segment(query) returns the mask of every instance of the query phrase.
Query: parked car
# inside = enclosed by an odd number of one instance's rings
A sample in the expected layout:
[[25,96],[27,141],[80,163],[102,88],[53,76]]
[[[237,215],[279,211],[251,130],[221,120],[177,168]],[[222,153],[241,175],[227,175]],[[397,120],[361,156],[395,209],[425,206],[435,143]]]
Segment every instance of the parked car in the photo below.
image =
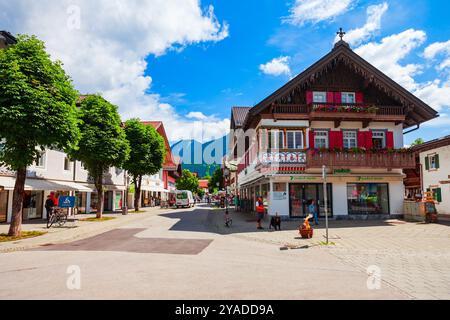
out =
[[184,191],[178,191],[176,195],[176,207],[179,208],[181,207],[186,208],[194,207],[195,205],[195,201],[193,195],[191,191],[187,191],[183,190]]

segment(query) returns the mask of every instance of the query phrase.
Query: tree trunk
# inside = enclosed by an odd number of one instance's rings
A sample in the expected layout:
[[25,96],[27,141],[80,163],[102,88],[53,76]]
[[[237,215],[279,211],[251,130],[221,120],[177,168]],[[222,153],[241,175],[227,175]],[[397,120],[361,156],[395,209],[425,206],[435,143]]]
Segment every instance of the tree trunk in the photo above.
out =
[[98,195],[97,212],[97,219],[101,219],[103,217],[104,205],[104,200],[103,181],[103,175],[101,174],[97,179],[96,186]]
[[20,236],[21,232],[22,222],[23,204],[24,194],[24,189],[26,180],[26,176],[27,172],[26,168],[22,168],[17,171],[17,175],[15,185],[13,196],[12,219],[9,231],[9,236],[16,237]]
[[134,179],[135,181],[135,210],[137,213],[140,209],[141,199],[141,192],[142,180],[142,176],[139,175],[139,176]]

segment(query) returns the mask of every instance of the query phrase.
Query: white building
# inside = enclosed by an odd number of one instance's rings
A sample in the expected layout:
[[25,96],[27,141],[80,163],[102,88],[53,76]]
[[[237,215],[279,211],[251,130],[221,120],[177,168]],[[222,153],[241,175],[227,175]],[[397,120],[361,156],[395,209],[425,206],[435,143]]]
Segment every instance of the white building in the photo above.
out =
[[[45,150],[41,155],[34,165],[28,168],[27,173],[27,178],[25,186],[25,194],[23,214],[23,221],[46,218],[46,212],[44,208],[45,201],[48,195],[53,192],[60,195],[69,195],[77,197],[77,204],[76,213],[92,213],[96,211],[97,199],[98,199],[96,189],[87,172],[79,161],[71,162],[64,152],[55,150]],[[118,211],[122,209],[124,196],[126,191],[125,171],[121,169],[111,168],[104,174],[105,202],[105,211]],[[15,182],[15,173],[10,171],[3,167],[0,167],[0,223],[11,222],[12,212],[13,193]]]
[[420,160],[421,182],[423,191],[432,192],[436,201],[436,207],[439,215],[445,215],[450,216],[450,135],[442,138],[427,142],[421,145],[414,147],[414,149],[419,155]]

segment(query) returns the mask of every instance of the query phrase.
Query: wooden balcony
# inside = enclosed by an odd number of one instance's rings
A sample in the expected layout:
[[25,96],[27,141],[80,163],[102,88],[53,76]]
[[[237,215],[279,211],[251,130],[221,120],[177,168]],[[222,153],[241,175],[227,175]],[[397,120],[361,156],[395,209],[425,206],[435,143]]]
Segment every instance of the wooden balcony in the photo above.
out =
[[308,150],[307,153],[307,168],[320,168],[324,165],[333,168],[355,168],[394,169],[412,169],[416,167],[415,156],[412,152],[401,152],[359,153],[355,153],[344,151],[340,152]]
[[390,122],[392,121],[398,124],[403,122],[407,119],[401,106],[375,106],[377,107],[361,104],[343,104],[315,103],[300,105],[292,104],[274,105],[272,108],[272,113],[276,119],[296,119],[322,121],[334,121],[337,128],[339,126],[341,121],[363,121],[366,128],[372,121],[384,122],[385,121]]

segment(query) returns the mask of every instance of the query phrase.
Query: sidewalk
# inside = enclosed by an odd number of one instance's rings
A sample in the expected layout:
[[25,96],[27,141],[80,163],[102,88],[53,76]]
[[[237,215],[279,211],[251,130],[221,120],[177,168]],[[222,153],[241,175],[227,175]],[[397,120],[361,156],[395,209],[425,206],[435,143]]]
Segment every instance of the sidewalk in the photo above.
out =
[[[0,253],[5,253],[26,250],[42,246],[53,244],[59,244],[79,240],[97,235],[118,228],[127,224],[148,218],[151,215],[156,215],[170,211],[170,209],[150,208],[140,208],[145,213],[134,213],[134,211],[129,211],[129,215],[125,216],[120,213],[104,214],[103,217],[112,217],[116,219],[102,222],[90,222],[80,221],[81,219],[94,218],[96,214],[84,214],[71,217],[64,227],[53,227],[47,230],[46,221],[42,220],[22,224],[22,231],[39,231],[48,232],[47,234],[38,237],[11,242],[0,243]],[[9,224],[0,224],[0,233],[8,233],[9,228]]]

